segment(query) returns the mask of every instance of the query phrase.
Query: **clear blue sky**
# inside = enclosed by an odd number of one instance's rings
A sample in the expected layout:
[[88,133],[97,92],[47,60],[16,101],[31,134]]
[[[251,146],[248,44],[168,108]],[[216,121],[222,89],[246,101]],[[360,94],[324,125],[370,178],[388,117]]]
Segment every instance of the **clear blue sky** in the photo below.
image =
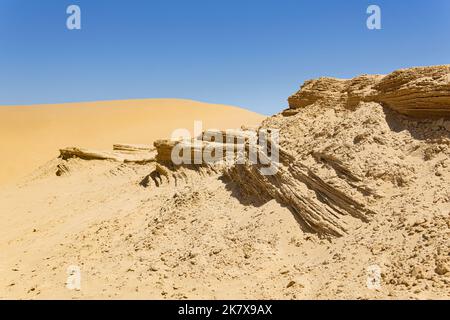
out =
[[[183,98],[241,106],[265,114],[272,114],[287,106],[286,99],[307,79],[322,76],[351,77],[363,73],[386,73],[401,67],[450,63],[450,0],[395,1],[335,0],[131,0],[0,0],[0,105],[70,102],[138,98]],[[70,31],[66,28],[66,7],[71,4],[80,5],[82,12],[82,30]],[[366,10],[369,4],[378,4],[382,11],[382,30],[367,30],[366,25]]]

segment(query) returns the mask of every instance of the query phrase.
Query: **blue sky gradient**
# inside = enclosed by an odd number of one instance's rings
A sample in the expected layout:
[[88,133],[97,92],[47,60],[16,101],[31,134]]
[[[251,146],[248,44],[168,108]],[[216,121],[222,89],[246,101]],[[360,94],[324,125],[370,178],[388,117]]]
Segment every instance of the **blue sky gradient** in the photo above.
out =
[[[364,73],[387,73],[399,68],[412,66],[450,64],[450,0],[417,1],[366,0],[269,0],[56,0],[0,0],[0,105],[52,103],[141,98],[182,98],[241,106],[265,114],[273,114],[287,106],[286,100],[305,80],[321,76],[329,76],[349,78]],[[82,30],[69,31],[66,27],[66,8],[71,4],[80,5],[82,12]],[[366,9],[371,4],[380,5],[382,12],[382,30],[367,30],[366,25]]]

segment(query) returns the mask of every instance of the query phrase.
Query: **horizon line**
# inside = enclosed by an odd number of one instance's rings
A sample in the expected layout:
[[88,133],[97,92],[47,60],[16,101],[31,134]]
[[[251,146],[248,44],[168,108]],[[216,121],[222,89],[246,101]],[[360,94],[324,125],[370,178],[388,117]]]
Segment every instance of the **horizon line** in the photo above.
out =
[[192,102],[209,105],[218,105],[236,108],[241,109],[258,114],[266,116],[270,116],[250,109],[249,108],[231,104],[212,102],[197,100],[190,98],[177,98],[159,97],[157,98],[134,98],[112,99],[88,100],[68,101],[62,102],[39,103],[23,104],[0,104],[0,108],[5,107],[28,107],[47,106],[70,105],[79,104],[102,103],[126,101],[134,101],[157,100],[172,100],[179,101]]

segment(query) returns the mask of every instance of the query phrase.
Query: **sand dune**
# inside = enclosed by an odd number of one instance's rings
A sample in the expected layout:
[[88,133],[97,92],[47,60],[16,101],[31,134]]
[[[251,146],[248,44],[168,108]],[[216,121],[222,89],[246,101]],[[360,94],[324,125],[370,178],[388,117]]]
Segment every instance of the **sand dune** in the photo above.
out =
[[113,143],[126,142],[150,144],[156,139],[169,136],[175,128],[186,128],[192,131],[194,120],[202,120],[205,127],[222,129],[238,127],[242,124],[254,125],[262,120],[263,116],[240,108],[178,99],[148,99],[144,100],[132,100],[46,105],[20,106],[0,106],[0,133],[1,157],[0,184],[13,180],[29,173],[42,164],[58,155],[58,149],[69,146],[76,146],[90,148],[110,148]]

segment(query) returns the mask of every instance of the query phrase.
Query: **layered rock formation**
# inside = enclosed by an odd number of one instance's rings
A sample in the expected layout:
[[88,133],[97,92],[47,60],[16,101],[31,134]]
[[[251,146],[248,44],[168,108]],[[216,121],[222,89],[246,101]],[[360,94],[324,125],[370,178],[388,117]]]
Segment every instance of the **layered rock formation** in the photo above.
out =
[[424,67],[398,70],[386,76],[379,76],[363,75],[350,80],[345,80],[330,78],[322,78],[305,82],[300,91],[295,94],[288,99],[290,109],[299,109],[315,103],[325,106],[355,108],[360,102],[374,102],[382,104],[402,114],[417,117],[450,117],[450,66],[437,66],[435,67]]
[[[323,78],[306,82],[298,92],[289,98],[289,109],[264,121],[261,127],[266,129],[275,128],[280,129],[280,160],[278,173],[272,177],[263,176],[250,164],[232,167],[228,172],[232,179],[239,182],[242,188],[253,194],[268,194],[291,208],[298,218],[312,230],[323,235],[340,236],[359,226],[359,221],[369,221],[380,209],[380,203],[389,199],[389,193],[410,190],[420,187],[416,181],[420,176],[429,174],[449,177],[449,139],[450,121],[444,120],[450,116],[449,66],[402,69],[387,76],[362,76],[349,80]],[[448,194],[448,183],[442,183],[442,179],[434,179],[433,186],[437,191],[441,185]],[[438,158],[432,163],[424,163],[430,150]]]
[[[450,126],[447,85],[444,80],[449,66],[401,70],[386,76],[361,76],[351,80],[323,79],[309,81],[289,99],[290,107],[281,113],[268,118],[255,130],[238,130],[232,139],[225,139],[226,132],[208,131],[192,140],[158,140],[153,147],[143,146],[115,145],[113,151],[102,152],[82,149],[68,149],[36,175],[46,177],[39,183],[56,186],[42,202],[52,204],[54,211],[49,211],[49,221],[53,225],[55,216],[72,211],[86,215],[74,225],[97,218],[101,221],[67,239],[67,255],[46,254],[37,269],[48,270],[45,275],[51,274],[56,267],[79,261],[83,263],[84,270],[93,270],[89,277],[107,285],[119,284],[113,291],[127,290],[146,298],[153,289],[152,298],[231,298],[334,299],[444,299],[449,297],[450,255]],[[279,140],[267,139],[269,145],[279,151],[279,158],[273,157],[272,149],[257,148],[259,158],[270,162],[251,162],[249,155],[255,138],[260,138],[259,133],[279,130]],[[26,201],[29,208],[22,210],[30,225],[19,233],[22,239],[32,227],[41,237],[47,230],[28,217],[36,203]],[[182,150],[193,160],[197,156],[200,162],[196,164],[174,163],[172,155]],[[372,274],[367,270],[379,270],[377,290],[367,286]],[[204,156],[213,150],[223,151],[213,162],[206,162]],[[113,278],[103,278],[104,270],[118,271]],[[141,162],[124,163],[148,153],[152,153]],[[68,292],[60,283],[60,273],[52,279],[64,292]],[[277,169],[272,175],[262,174],[269,165]],[[22,273],[35,283],[34,271]],[[7,290],[20,290],[21,279],[16,284]],[[41,189],[31,184],[33,194]],[[125,289],[131,278],[136,281]],[[48,256],[59,257],[49,261]]]
[[[112,159],[118,161],[146,162],[155,160],[158,164],[152,172],[142,180],[141,186],[164,185],[163,181],[186,181],[187,173],[182,168],[216,173],[222,172],[245,193],[267,201],[273,199],[290,208],[303,228],[325,237],[337,237],[345,235],[376,216],[390,200],[390,194],[408,192],[413,193],[423,186],[418,181],[424,175],[431,175],[428,182],[436,190],[433,202],[448,203],[449,153],[450,107],[449,66],[438,66],[400,70],[386,76],[376,75],[363,75],[350,80],[323,78],[306,82],[298,92],[289,98],[289,109],[265,120],[258,130],[268,132],[275,129],[280,130],[280,141],[276,143],[280,158],[274,163],[252,163],[249,156],[250,145],[258,135],[255,130],[207,131],[193,140],[159,140],[154,143],[156,155],[148,147],[125,146],[117,145],[114,152],[95,152],[77,149],[67,149],[60,151],[63,158],[75,156],[87,159]],[[180,157],[186,156],[192,161],[187,163],[174,163],[173,155],[174,149]],[[278,169],[273,175],[262,174],[261,169],[270,165]],[[266,150],[259,148],[259,158],[270,159]],[[214,157],[214,161],[204,161],[205,151]]]
[[110,160],[120,162],[131,162],[142,163],[151,162],[155,160],[156,153],[154,148],[150,146],[119,144],[113,145],[113,151],[107,151],[93,150],[74,147],[65,148],[60,150],[60,157],[65,160],[75,157],[86,160]]
[[[281,149],[280,162],[276,164],[279,170],[273,175],[262,175],[260,171],[261,165],[248,164],[232,166],[226,170],[226,174],[233,181],[238,183],[247,193],[268,199],[273,198],[286,205],[291,209],[305,230],[317,232],[322,235],[340,236],[348,231],[352,218],[367,221],[374,212],[368,207],[356,196],[347,194],[339,189],[332,181],[315,173],[306,165],[298,161],[291,154]],[[373,195],[370,190],[364,190],[368,194]],[[357,184],[358,180],[353,182]]]

